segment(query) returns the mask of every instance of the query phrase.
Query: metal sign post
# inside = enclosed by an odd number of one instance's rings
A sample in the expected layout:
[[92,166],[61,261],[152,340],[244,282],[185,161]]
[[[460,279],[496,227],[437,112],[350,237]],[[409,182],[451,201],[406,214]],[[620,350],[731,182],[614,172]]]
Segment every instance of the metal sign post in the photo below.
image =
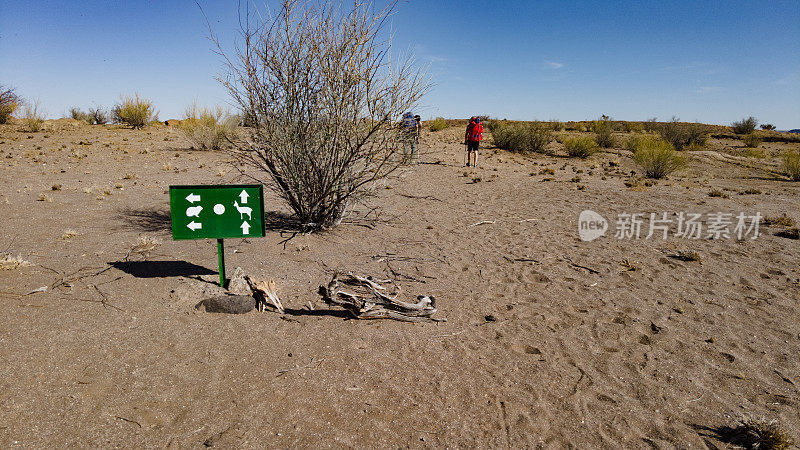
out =
[[216,238],[217,242],[220,285],[224,287],[225,279],[224,238],[265,237],[265,231],[263,197],[263,186],[255,184],[245,185],[196,185],[170,186],[169,189],[173,239],[178,240]]

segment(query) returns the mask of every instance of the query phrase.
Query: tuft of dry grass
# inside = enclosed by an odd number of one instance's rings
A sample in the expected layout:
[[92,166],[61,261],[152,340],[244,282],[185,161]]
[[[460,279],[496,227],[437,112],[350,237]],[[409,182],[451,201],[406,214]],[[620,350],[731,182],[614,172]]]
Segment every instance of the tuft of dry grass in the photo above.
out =
[[729,198],[728,194],[727,194],[722,191],[718,189],[714,189],[708,193],[708,196],[711,197],[725,198]]
[[44,114],[39,105],[39,100],[25,104],[22,116],[23,130],[29,132],[39,132],[43,127],[44,121],[45,119]]
[[61,236],[61,239],[66,240],[71,239],[71,238],[79,235],[80,234],[76,231],[72,229],[66,229]]
[[0,270],[15,270],[21,267],[31,266],[33,264],[23,259],[20,254],[15,257],[10,254],[6,252],[0,252]]
[[701,262],[702,260],[701,256],[698,251],[690,250],[680,250],[674,258],[684,261],[691,262]]
[[138,241],[126,254],[124,260],[127,261],[133,256],[137,256],[144,260],[145,260],[150,256],[151,252],[161,245],[161,241],[155,238],[144,235],[143,236],[139,236]]
[[794,219],[785,215],[780,216],[765,216],[762,220],[762,224],[768,227],[773,226],[792,227],[796,225]]

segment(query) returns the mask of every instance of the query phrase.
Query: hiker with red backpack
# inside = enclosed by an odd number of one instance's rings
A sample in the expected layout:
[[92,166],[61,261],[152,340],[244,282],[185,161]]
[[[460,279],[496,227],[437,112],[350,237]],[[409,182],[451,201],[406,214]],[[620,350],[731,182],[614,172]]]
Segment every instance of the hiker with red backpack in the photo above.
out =
[[466,166],[469,168],[472,154],[474,153],[474,160],[473,167],[477,167],[477,163],[479,144],[483,137],[483,128],[480,117],[472,117],[465,133],[466,157]]

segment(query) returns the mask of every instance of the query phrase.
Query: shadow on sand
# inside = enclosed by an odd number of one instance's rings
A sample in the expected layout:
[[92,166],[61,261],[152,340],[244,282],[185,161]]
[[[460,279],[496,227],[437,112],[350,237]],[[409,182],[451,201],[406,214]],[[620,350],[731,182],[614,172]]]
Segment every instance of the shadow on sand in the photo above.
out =
[[178,261],[118,261],[107,263],[111,266],[137,278],[153,278],[176,277],[183,276],[188,277],[200,275],[213,275],[219,272],[185,261],[180,260]]

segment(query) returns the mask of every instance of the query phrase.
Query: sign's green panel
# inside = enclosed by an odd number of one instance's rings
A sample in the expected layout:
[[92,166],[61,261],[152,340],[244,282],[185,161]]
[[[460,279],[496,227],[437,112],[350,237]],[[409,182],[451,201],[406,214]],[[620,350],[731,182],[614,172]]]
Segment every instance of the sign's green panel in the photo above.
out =
[[178,240],[190,239],[223,238],[264,237],[265,231],[263,197],[263,186],[255,184],[245,185],[196,185],[170,186],[169,189],[173,239]]

